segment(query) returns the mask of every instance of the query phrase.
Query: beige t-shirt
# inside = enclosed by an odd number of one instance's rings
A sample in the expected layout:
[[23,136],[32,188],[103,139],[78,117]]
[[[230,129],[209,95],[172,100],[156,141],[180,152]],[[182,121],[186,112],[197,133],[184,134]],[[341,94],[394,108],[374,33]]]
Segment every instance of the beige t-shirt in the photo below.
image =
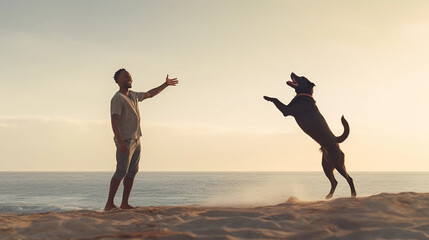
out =
[[129,91],[129,95],[122,94],[118,91],[111,100],[111,115],[115,114],[120,115],[119,122],[119,131],[123,140],[136,139],[142,136],[140,125],[140,117],[138,105],[138,102],[143,100],[145,92],[139,92]]

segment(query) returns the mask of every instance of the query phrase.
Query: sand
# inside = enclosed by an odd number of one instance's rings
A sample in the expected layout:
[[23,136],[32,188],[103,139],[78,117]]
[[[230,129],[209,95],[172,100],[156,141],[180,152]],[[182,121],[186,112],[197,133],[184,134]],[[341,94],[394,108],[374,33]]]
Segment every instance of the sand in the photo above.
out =
[[289,198],[286,202],[273,206],[251,207],[203,207],[187,206],[173,207],[169,206],[155,207],[139,207],[133,210],[122,210],[110,212],[102,212],[85,210],[62,212],[52,212],[32,214],[0,214],[0,239],[157,239],[168,240],[195,239],[212,240],[271,239],[342,239],[346,240],[361,239],[429,239],[429,193],[410,193],[382,194],[354,199],[348,198],[343,198],[326,201],[304,202],[294,198]]

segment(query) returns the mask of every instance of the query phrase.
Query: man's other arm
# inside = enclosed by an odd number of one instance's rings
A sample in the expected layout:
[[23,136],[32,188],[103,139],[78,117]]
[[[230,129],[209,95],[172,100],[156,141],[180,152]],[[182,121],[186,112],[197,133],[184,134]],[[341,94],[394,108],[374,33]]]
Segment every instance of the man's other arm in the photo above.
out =
[[129,151],[129,147],[127,143],[123,140],[120,134],[119,127],[119,121],[120,115],[116,114],[112,114],[114,115],[111,115],[111,123],[114,134],[115,137],[119,144],[120,150],[121,152],[126,153]]

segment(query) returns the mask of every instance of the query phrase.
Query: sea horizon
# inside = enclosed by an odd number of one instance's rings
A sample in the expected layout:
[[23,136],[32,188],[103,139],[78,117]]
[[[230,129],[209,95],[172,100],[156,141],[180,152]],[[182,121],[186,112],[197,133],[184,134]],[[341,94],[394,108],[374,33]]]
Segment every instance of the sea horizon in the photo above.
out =
[[[188,171],[174,170],[140,170],[137,174],[146,173],[212,173],[210,172],[217,173],[235,173],[233,172],[242,173],[312,173],[323,172],[323,170],[314,170],[304,171],[296,170],[298,171],[293,170],[275,171],[268,171],[262,170],[264,171],[254,170],[242,170],[244,171],[236,170],[231,171],[227,170],[192,170]],[[64,171],[60,170],[56,171],[45,170],[35,171],[27,171],[23,170],[17,171],[0,171],[0,173],[107,173],[111,172],[113,176],[114,170],[108,171],[99,171],[95,170],[89,171]],[[358,170],[356,171],[348,170],[349,173],[429,173],[429,170],[421,171],[417,170],[397,171],[394,170],[382,171]],[[338,173],[335,170],[334,173]]]

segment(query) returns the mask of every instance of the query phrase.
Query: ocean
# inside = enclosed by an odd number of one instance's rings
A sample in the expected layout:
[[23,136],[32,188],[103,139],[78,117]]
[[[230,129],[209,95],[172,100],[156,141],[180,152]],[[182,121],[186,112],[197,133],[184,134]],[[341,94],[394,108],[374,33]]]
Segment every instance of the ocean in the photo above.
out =
[[[330,184],[323,172],[139,172],[136,177],[130,199],[130,204],[136,206],[169,206],[182,205],[205,206],[250,206],[273,205],[284,202],[291,197],[295,197],[302,201],[324,200],[324,196],[329,192]],[[109,185],[113,172],[0,172],[0,213],[32,213],[53,211],[84,210],[102,210],[107,199]],[[350,172],[355,184],[358,196],[361,197],[384,193],[415,192],[429,192],[429,172]],[[333,198],[350,197],[349,184],[336,172],[336,178],[339,183]],[[115,198],[115,203],[119,206],[122,196],[122,185]]]

